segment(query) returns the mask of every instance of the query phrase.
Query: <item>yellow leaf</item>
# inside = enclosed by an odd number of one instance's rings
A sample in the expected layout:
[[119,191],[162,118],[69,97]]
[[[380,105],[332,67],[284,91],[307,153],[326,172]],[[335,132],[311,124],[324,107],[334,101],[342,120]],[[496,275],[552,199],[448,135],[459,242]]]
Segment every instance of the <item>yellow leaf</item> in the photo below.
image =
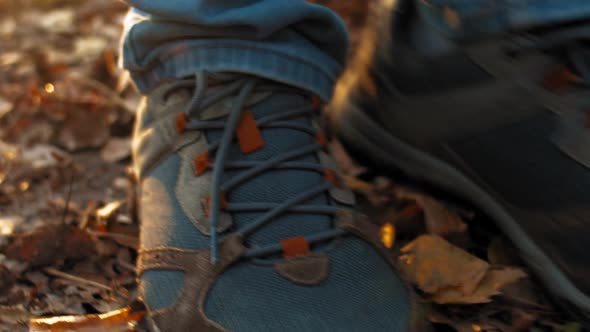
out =
[[433,301],[440,304],[475,304],[491,302],[491,298],[492,296],[501,294],[501,289],[507,285],[527,276],[525,272],[518,268],[506,267],[500,268],[490,269],[472,294],[464,294],[457,288],[451,288],[443,289],[433,295]]
[[490,267],[488,263],[449,243],[440,237],[431,235],[422,235],[401,250],[403,254],[400,258],[400,269],[406,274],[409,279],[425,292],[433,294],[442,289],[453,287],[459,289],[462,294],[472,294]]

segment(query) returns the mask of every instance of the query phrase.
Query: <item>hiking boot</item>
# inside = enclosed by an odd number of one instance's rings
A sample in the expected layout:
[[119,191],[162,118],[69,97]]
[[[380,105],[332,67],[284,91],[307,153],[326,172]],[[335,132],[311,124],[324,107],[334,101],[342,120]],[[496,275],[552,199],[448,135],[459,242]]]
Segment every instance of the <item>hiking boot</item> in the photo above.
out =
[[318,99],[301,90],[251,76],[200,72],[195,77],[164,84],[151,92],[139,112],[133,146],[135,170],[140,180],[141,249],[138,260],[140,291],[149,311],[148,324],[153,331],[408,331],[410,323],[410,292],[393,269],[391,259],[379,240],[378,229],[354,209],[355,197],[346,187],[335,163],[326,152],[326,139],[320,129]]
[[449,30],[460,25],[460,16],[450,8],[442,9],[426,2],[410,1],[384,1],[377,9],[372,26],[365,32],[358,56],[337,85],[335,97],[330,107],[336,133],[353,156],[363,164],[403,182],[418,184],[472,204],[493,219],[518,248],[522,257],[556,298],[586,315],[590,312],[590,258],[587,247],[590,230],[590,69],[588,41],[590,34],[589,22],[546,26],[482,37],[476,40],[453,40],[428,23],[424,15],[440,12],[447,17]]

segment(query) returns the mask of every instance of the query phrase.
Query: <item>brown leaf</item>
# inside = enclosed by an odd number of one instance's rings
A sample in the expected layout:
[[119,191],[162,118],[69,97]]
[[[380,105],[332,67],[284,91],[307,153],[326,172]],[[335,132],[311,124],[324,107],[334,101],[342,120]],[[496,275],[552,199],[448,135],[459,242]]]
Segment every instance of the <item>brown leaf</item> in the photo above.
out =
[[5,99],[1,96],[0,97],[0,119],[2,118],[13,110],[14,106],[11,102]]
[[429,233],[442,236],[445,236],[451,233],[463,232],[467,230],[467,225],[462,220],[460,216],[455,212],[451,210],[442,203],[428,196],[421,193],[411,191],[400,187],[395,190],[396,196],[400,199],[406,199],[415,201],[423,210],[425,218],[425,222]]
[[76,227],[65,225],[47,225],[38,228],[31,232],[20,235],[15,240],[6,250],[7,258],[23,261],[28,263],[32,266],[43,266],[50,265],[58,261],[65,259],[77,259],[86,257],[94,253],[94,243],[88,233]]
[[507,285],[527,276],[527,274],[522,270],[518,268],[507,267],[503,267],[489,270],[479,284],[473,293],[466,294],[459,288],[448,288],[438,291],[433,297],[433,301],[440,304],[475,304],[492,302],[490,297],[501,294],[501,289]]
[[131,140],[127,138],[113,138],[101,149],[101,156],[103,160],[112,163],[117,162],[123,160],[127,158],[131,155]]
[[0,323],[13,324],[23,322],[29,319],[31,315],[27,309],[21,305],[17,305],[15,306],[0,306]]
[[64,127],[60,133],[59,139],[60,143],[70,151],[75,151],[88,148],[95,148],[103,146],[107,142],[110,137],[108,114],[105,110],[97,109],[97,110],[78,108],[68,112],[64,125]]
[[437,236],[427,235],[422,235],[401,250],[404,255],[400,256],[400,266],[410,280],[427,293],[433,294],[442,289],[453,287],[459,288],[462,294],[472,294],[486,273],[489,268],[489,264],[484,261],[449,243],[443,239]]
[[10,290],[14,284],[16,279],[15,275],[4,265],[0,263],[0,294],[3,294]]

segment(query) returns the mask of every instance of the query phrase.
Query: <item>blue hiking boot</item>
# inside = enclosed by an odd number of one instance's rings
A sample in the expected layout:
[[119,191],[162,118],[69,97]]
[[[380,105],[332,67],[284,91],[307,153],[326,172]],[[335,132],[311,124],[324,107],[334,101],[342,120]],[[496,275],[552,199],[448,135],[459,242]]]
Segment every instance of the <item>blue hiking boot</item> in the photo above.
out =
[[[399,182],[407,181],[456,199],[475,207],[490,217],[513,242],[524,260],[559,302],[590,320],[590,255],[587,250],[590,231],[590,32],[588,1],[517,1],[513,2],[462,0],[395,1],[384,0],[378,9],[378,14],[362,39],[361,52],[338,84],[331,107],[337,135],[357,160],[379,172],[388,174]],[[520,20],[530,24],[501,30],[502,24]],[[462,36],[461,32],[475,32],[476,39],[451,38],[450,34]],[[541,12],[537,6],[547,9],[547,20],[533,20]],[[512,10],[526,13],[521,16],[513,15]],[[572,16],[562,14],[579,12]]]
[[345,186],[334,162],[325,151],[326,142],[318,123],[320,112],[315,98],[301,90],[251,76],[200,72],[195,77],[164,84],[151,93],[139,113],[134,142],[134,165],[140,181],[141,248],[138,261],[141,293],[149,310],[149,326],[155,331],[357,331],[361,332],[382,331],[402,332],[410,330],[410,293],[395,271],[379,240],[376,228],[354,209],[354,196]]

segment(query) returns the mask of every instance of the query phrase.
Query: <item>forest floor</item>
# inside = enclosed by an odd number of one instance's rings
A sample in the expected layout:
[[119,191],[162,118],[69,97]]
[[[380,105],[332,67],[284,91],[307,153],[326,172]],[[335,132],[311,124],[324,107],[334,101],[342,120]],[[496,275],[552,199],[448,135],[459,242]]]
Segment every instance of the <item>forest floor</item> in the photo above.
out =
[[[138,297],[134,264],[137,256],[139,221],[137,217],[135,180],[130,169],[130,146],[135,110],[140,100],[126,73],[117,67],[119,41],[126,4],[110,0],[0,0],[0,184],[0,331],[123,331],[142,330],[136,323],[144,313]],[[583,327],[554,306],[517,257],[511,244],[486,220],[475,212],[435,200],[427,195],[394,185],[392,181],[381,177],[369,177],[366,171],[349,160],[339,145],[335,143],[331,146],[348,173],[349,182],[358,194],[367,213],[382,226],[382,239],[400,261],[400,268],[421,297],[421,316],[433,323],[434,331],[499,331],[553,331],[570,332],[583,331]],[[316,0],[335,9],[347,21],[355,42],[371,2],[363,0]],[[69,319],[47,318],[65,315],[78,317]]]

